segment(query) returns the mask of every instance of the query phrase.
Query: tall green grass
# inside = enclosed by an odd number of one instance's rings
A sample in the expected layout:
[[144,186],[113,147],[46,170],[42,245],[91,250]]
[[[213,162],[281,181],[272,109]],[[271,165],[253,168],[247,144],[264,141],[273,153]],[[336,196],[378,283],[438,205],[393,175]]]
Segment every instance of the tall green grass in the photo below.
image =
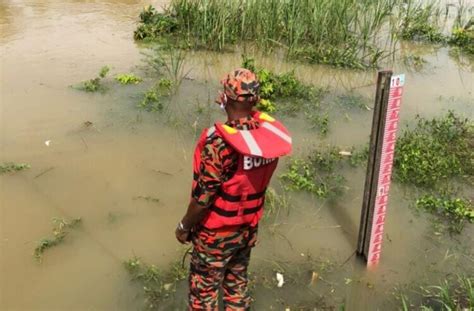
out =
[[441,6],[439,0],[202,0],[172,0],[164,13],[159,13],[151,7],[145,9],[140,15],[141,23],[135,32],[135,38],[140,40],[167,37],[173,39],[174,44],[188,48],[202,48],[222,51],[234,45],[250,43],[268,51],[275,47],[285,49],[287,57],[314,63],[326,64],[340,67],[361,68],[378,67],[382,60],[394,52],[394,39],[426,41],[467,46],[468,39],[459,24],[471,10],[461,1],[455,8],[458,13],[456,19],[456,37],[452,40],[444,32],[449,11]]
[[[362,68],[376,66],[382,58],[389,54],[384,48],[377,45],[377,37],[380,33],[395,4],[394,0],[242,0],[172,0],[164,15],[155,15],[168,17],[146,17],[141,19],[144,24],[151,20],[159,21],[160,27],[151,28],[152,36],[172,33],[186,40],[188,44],[194,47],[203,47],[221,51],[230,45],[238,43],[251,42],[262,48],[283,47],[289,56],[313,62],[345,67]],[[134,37],[139,38],[147,37],[146,33],[140,32]],[[169,22],[173,27],[164,25]]]

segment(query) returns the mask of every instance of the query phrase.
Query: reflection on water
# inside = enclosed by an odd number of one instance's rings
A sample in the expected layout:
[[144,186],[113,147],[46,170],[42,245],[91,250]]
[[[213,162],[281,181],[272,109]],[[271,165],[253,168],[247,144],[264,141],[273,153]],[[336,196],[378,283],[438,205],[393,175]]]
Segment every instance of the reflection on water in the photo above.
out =
[[[75,83],[93,77],[101,66],[110,65],[113,73],[139,71],[141,53],[132,40],[135,19],[146,1],[11,1],[0,2],[1,54],[0,161],[26,162],[32,165],[31,170],[16,175],[0,177],[1,207],[0,310],[127,310],[139,308],[141,301],[136,299],[136,288],[131,286],[121,262],[136,255],[163,268],[182,252],[174,239],[173,229],[187,202],[191,178],[191,155],[196,133],[192,126],[193,122],[208,123],[209,118],[191,113],[197,102],[204,104],[214,96],[219,78],[228,70],[241,64],[240,53],[224,54],[194,52],[188,54],[193,81],[185,81],[172,103],[186,107],[189,120],[165,124],[162,117],[138,112],[135,106],[145,86],[120,87],[108,79],[106,94],[84,94],[69,87]],[[376,304],[380,306],[390,299],[389,292],[398,283],[406,283],[422,278],[431,278],[472,260],[473,234],[472,225],[458,241],[433,237],[427,220],[412,214],[402,188],[394,187],[387,221],[386,238],[381,266],[375,274],[367,274],[362,264],[353,258],[364,177],[363,169],[344,171],[348,181],[346,195],[336,202],[316,201],[305,195],[292,193],[292,211],[281,223],[262,230],[259,247],[254,252],[254,269],[273,261],[296,263],[309,254],[330,260],[331,267],[314,289],[316,295],[325,295],[328,302],[344,302],[355,310],[364,310]],[[403,121],[409,121],[417,113],[431,117],[452,108],[472,117],[474,109],[472,66],[459,67],[446,48],[432,50],[424,46],[403,46],[410,53],[420,53],[428,61],[428,68],[421,72],[409,72],[402,112]],[[285,63],[276,55],[257,58],[259,64],[277,71],[293,70],[303,80],[341,92],[356,92],[372,99],[375,72],[351,72],[318,66]],[[323,140],[300,120],[286,119],[296,139],[298,153],[310,147],[332,143],[346,147],[367,142],[370,129],[371,112],[363,111],[332,119],[330,136]],[[83,217],[83,227],[62,245],[46,251],[43,264],[37,264],[31,256],[37,241],[51,232],[50,219],[57,217]],[[289,284],[285,293],[260,291],[256,293],[258,310],[268,309],[270,305],[280,308],[273,295],[292,296],[299,292]],[[151,196],[160,198],[159,205],[132,199],[138,196]],[[395,72],[405,71],[402,64],[395,64]],[[444,256],[462,250],[464,255]],[[91,121],[93,126],[83,127],[85,121]],[[386,309],[394,309],[394,304],[387,304]]]

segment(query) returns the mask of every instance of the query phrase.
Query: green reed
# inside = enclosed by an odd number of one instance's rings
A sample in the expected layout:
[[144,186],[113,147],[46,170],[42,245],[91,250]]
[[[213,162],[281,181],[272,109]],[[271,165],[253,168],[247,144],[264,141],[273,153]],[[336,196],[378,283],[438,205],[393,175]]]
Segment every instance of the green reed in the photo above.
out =
[[189,46],[221,50],[233,44],[253,41],[260,47],[283,47],[289,56],[317,63],[322,63],[344,67],[362,68],[376,66],[380,60],[390,54],[383,47],[379,47],[376,41],[395,4],[394,0],[342,0],[338,1],[326,0],[237,0],[173,0],[163,15],[149,9],[141,15],[141,22],[135,34],[135,38],[142,39],[164,36],[171,34],[186,40]]

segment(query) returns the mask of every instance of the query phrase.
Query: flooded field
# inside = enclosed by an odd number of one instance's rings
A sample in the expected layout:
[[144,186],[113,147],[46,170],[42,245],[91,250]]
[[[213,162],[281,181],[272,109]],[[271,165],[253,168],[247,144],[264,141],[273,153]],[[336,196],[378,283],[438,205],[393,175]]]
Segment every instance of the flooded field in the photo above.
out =
[[[174,230],[188,203],[192,176],[191,172],[193,147],[201,128],[224,116],[212,102],[218,89],[218,81],[225,73],[241,64],[241,51],[218,53],[203,51],[187,53],[185,68],[190,73],[170,100],[172,108],[165,113],[146,112],[136,107],[153,79],[144,67],[142,51],[148,46],[135,43],[133,35],[138,15],[148,1],[118,0],[73,0],[63,1],[5,0],[0,3],[0,162],[28,163],[31,168],[22,172],[0,175],[0,310],[142,310],[143,302],[138,285],[131,281],[122,263],[135,256],[163,270],[182,258],[185,250],[175,241]],[[474,225],[468,224],[460,235],[435,235],[426,214],[415,212],[408,188],[395,183],[391,190],[381,264],[369,273],[361,259],[354,257],[365,176],[365,167],[343,169],[347,181],[345,193],[336,200],[321,200],[304,193],[287,191],[291,204],[288,213],[263,223],[260,229],[260,241],[252,256],[252,273],[286,272],[287,282],[281,289],[270,276],[253,293],[255,310],[312,310],[316,308],[355,310],[396,310],[402,307],[395,294],[398,287],[423,282],[437,282],[455,273],[474,274]],[[423,56],[427,62],[423,70],[416,71],[400,62],[392,64],[395,73],[406,73],[406,84],[401,113],[402,123],[409,124],[417,114],[431,118],[452,110],[472,119],[474,115],[474,79],[472,58],[458,60],[447,47],[435,48],[429,45],[400,43],[400,51]],[[335,103],[326,103],[330,117],[328,136],[322,136],[299,118],[282,116],[295,138],[295,156],[314,148],[334,144],[343,149],[368,143],[372,114],[368,109],[344,109]],[[357,71],[287,62],[277,53],[265,56],[255,54],[258,65],[277,72],[294,71],[302,81],[342,94],[355,93],[364,97],[371,107],[375,90],[376,71]],[[71,231],[60,245],[45,251],[40,264],[32,255],[40,240],[51,235],[51,220],[56,217],[68,219],[82,218],[81,226]],[[103,81],[108,91],[102,93],[84,93],[70,86],[94,77],[105,64],[111,68],[111,75]],[[145,79],[142,84],[122,86],[111,77],[130,71]],[[162,306],[164,310],[184,310],[186,290],[183,282],[177,289],[175,305]],[[281,180],[275,175],[272,187],[282,191]],[[312,267],[292,276],[293,271],[308,265]],[[474,190],[468,187],[467,192],[472,199]],[[168,1],[153,1],[156,7]],[[286,169],[283,161],[277,175]],[[312,280],[311,271],[320,277]]]

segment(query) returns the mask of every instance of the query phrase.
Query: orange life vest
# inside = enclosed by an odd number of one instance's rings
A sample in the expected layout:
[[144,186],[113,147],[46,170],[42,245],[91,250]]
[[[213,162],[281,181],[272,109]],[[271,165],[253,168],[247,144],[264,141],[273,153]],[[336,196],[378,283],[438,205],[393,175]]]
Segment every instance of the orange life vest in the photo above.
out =
[[259,128],[251,130],[239,130],[218,122],[211,128],[204,130],[196,147],[193,164],[194,175],[193,190],[196,185],[196,181],[199,176],[201,153],[206,141],[213,135],[218,135],[239,154],[237,171],[230,179],[222,183],[216,199],[203,223],[206,228],[213,229],[229,226],[246,225],[256,226],[262,216],[266,189],[277,166],[278,158],[291,153],[292,141],[287,129],[279,122],[265,113],[253,112],[253,117],[259,120],[260,124]]

